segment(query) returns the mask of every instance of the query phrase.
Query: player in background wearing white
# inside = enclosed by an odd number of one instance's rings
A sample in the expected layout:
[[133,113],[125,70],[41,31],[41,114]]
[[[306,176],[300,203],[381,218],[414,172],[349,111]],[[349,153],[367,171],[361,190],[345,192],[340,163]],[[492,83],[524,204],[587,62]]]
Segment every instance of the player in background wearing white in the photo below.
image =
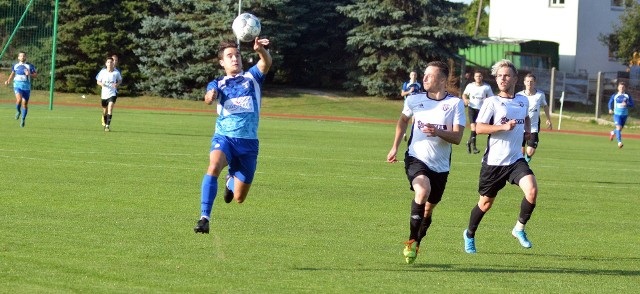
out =
[[470,83],[466,86],[462,96],[465,106],[468,106],[468,115],[471,133],[469,139],[466,143],[468,153],[471,154],[473,147],[473,153],[475,154],[480,153],[476,146],[476,120],[480,109],[484,100],[489,97],[494,96],[494,94],[491,88],[487,83],[483,82],[483,73],[477,70],[474,73],[474,82]]
[[617,88],[618,92],[613,94],[610,99],[608,104],[609,114],[613,114],[615,128],[610,134],[610,141],[612,141],[615,135],[617,139],[618,144],[618,148],[622,148],[623,146],[621,133],[624,126],[628,117],[628,108],[634,106],[634,104],[631,96],[625,92],[626,90],[626,84],[623,82],[619,82]]
[[263,82],[272,64],[272,58],[265,46],[269,45],[269,40],[256,37],[253,44],[253,49],[261,59],[245,73],[243,69],[240,51],[234,42],[222,42],[218,51],[219,64],[224,68],[225,76],[218,77],[209,83],[204,99],[206,104],[210,105],[217,100],[217,111],[219,115],[216,121],[215,133],[211,141],[208,169],[202,180],[201,193],[201,216],[194,228],[195,233],[209,233],[209,226],[211,211],[217,192],[218,185],[217,180],[224,167],[229,166],[226,180],[224,200],[229,204],[234,198],[237,203],[242,203],[247,196],[255,175],[258,154],[259,144],[257,135],[262,95],[261,90]]
[[478,190],[480,196],[477,204],[471,211],[468,227],[463,233],[465,252],[470,253],[476,253],[475,240],[475,233],[483,217],[491,208],[497,194],[508,182],[519,186],[525,194],[521,202],[519,217],[511,233],[519,242],[521,246],[528,248],[532,246],[525,233],[524,228],[534,210],[538,193],[535,175],[523,157],[521,150],[522,133],[528,138],[530,134],[530,121],[528,115],[528,98],[519,94],[514,94],[517,77],[517,70],[511,61],[505,59],[498,62],[492,66],[492,73],[496,78],[499,90],[499,94],[485,100],[479,114],[476,125],[478,134],[489,134],[487,149],[483,157]]
[[549,109],[544,92],[540,91],[536,89],[536,76],[530,73],[525,76],[524,81],[525,89],[517,94],[527,96],[529,103],[528,115],[531,122],[531,134],[528,140],[523,138],[522,146],[522,150],[524,157],[527,162],[530,162],[537,148],[539,141],[540,119],[540,108],[544,110],[546,117],[546,122],[547,129],[552,130],[552,124],[549,112]]
[[432,212],[443,196],[450,168],[452,144],[460,144],[466,123],[464,112],[464,104],[461,99],[449,94],[445,90],[449,73],[447,64],[439,61],[429,62],[424,73],[423,81],[425,93],[410,95],[405,102],[404,108],[397,123],[393,145],[387,156],[387,162],[393,163],[397,161],[397,151],[402,137],[406,130],[409,119],[413,117],[414,121],[408,148],[404,158],[406,174],[410,185],[410,190],[414,191],[414,197],[411,202],[410,225],[409,241],[405,242],[405,247],[403,252],[406,263],[413,263],[416,259],[420,244],[432,222]]
[[[111,57],[113,60],[114,70],[119,72],[119,69],[117,68],[119,59],[118,60],[118,56],[115,54],[114,53]],[[103,127],[105,127],[106,126],[105,117],[103,114],[101,117],[101,122]],[[96,76],[96,81],[98,78],[99,72]],[[102,68],[102,69],[106,69],[106,66]]]
[[101,94],[101,102],[104,126],[104,131],[109,133],[113,109],[117,99],[117,91],[119,86],[122,82],[122,77],[119,71],[115,70],[115,64],[112,57],[108,57],[105,62],[106,67],[101,70],[96,77],[97,84],[102,87]]
[[[15,118],[17,121],[22,113],[22,117],[20,123],[20,127],[24,127],[26,118],[28,111],[28,103],[30,98],[31,80],[37,76],[37,72],[35,66],[26,61],[27,56],[25,52],[18,52],[18,63],[15,63],[12,67],[12,71],[5,83],[7,86],[13,78],[14,86],[14,91],[16,99],[16,113]],[[25,110],[21,111],[21,106]]]
[[[409,81],[403,83],[403,85],[401,91],[401,95],[404,99],[406,102],[407,97],[410,95],[419,93],[423,91],[421,83],[417,80],[417,72],[415,71],[411,71],[410,73],[410,77]],[[403,134],[403,140],[405,141],[407,140],[406,133],[406,131],[404,136]]]

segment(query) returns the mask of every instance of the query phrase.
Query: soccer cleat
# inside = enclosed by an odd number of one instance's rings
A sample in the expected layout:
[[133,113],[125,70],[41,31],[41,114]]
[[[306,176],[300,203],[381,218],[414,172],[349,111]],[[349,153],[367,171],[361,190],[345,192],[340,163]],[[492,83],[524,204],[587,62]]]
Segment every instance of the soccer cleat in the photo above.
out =
[[403,243],[406,245],[403,251],[403,254],[405,258],[406,263],[408,264],[412,264],[415,260],[417,256],[419,248],[418,249],[417,242],[413,239]]
[[105,119],[103,115],[101,118],[102,125],[103,127],[106,126]]
[[107,124],[104,128],[105,133],[106,132],[110,132],[110,128]]
[[403,140],[406,141],[407,141],[407,137],[405,133],[403,136]]
[[532,246],[531,242],[527,239],[526,233],[523,231],[525,230],[519,231],[514,228],[512,231],[512,236],[518,240],[521,245],[525,248],[531,248]]
[[225,180],[225,188],[224,199],[225,203],[230,203],[234,198],[234,192],[229,189],[227,184],[229,180],[234,180],[232,176],[228,174],[227,173]]
[[527,155],[529,154],[525,154],[524,158],[527,163],[529,163],[530,162],[532,158]]
[[480,152],[474,145],[473,152],[474,154],[478,154]]
[[15,117],[16,121],[17,120],[20,118],[21,112],[19,111],[17,111]]
[[621,148],[623,147],[623,143],[622,142],[618,142],[618,148],[622,149]]
[[614,139],[615,135],[614,131],[611,131],[610,134],[610,141],[612,141]]
[[207,218],[203,217],[197,222],[197,224],[194,228],[194,232],[196,233],[209,234],[209,221]]
[[24,127],[25,125],[25,118],[22,118],[20,123],[20,127]]
[[475,254],[476,252],[475,242],[475,238],[469,238],[467,235],[468,230],[464,230],[463,235],[465,246],[465,251],[466,253]]
[[470,155],[472,151],[471,150],[471,145],[470,141],[467,141],[466,144],[467,150]]

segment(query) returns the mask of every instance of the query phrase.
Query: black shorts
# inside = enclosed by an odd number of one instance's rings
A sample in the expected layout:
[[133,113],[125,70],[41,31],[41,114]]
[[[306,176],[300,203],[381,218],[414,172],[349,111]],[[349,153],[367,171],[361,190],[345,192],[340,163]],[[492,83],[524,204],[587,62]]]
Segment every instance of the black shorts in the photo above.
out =
[[468,107],[468,112],[469,122],[470,124],[473,123],[475,124],[479,113],[479,109],[475,109],[475,108]]
[[490,166],[483,163],[480,172],[480,176],[478,192],[481,196],[496,197],[499,190],[500,190],[505,186],[507,181],[512,184],[516,184],[524,177],[528,175],[535,175],[529,167],[527,162],[522,158],[510,165],[506,166]]
[[101,102],[102,107],[107,107],[109,103],[109,102],[113,102],[113,104],[115,104],[117,99],[117,96],[113,96],[107,99],[102,99]]
[[410,190],[414,191],[412,184],[413,181],[417,176],[424,175],[430,180],[431,190],[427,200],[430,204],[436,204],[441,201],[447,182],[449,172],[440,172],[440,173],[432,171],[424,162],[412,156],[406,155],[405,158],[405,169],[410,186]]
[[534,133],[530,133],[530,137],[529,140],[526,140],[526,138],[524,134],[523,133],[523,138],[522,147],[525,147],[525,145],[533,148],[537,148],[539,140],[538,132],[532,132]]

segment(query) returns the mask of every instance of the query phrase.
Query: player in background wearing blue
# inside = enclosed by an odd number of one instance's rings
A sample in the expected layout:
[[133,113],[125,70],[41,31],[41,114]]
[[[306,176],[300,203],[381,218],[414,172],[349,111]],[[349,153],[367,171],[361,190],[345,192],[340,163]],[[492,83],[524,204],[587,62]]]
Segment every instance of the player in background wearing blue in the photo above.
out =
[[519,94],[527,97],[529,101],[528,115],[531,122],[531,134],[528,140],[523,138],[522,146],[522,150],[525,160],[529,163],[536,150],[539,142],[540,118],[541,114],[540,111],[541,107],[544,111],[546,116],[546,124],[548,129],[552,130],[552,124],[550,116],[549,109],[544,92],[537,90],[535,86],[536,84],[536,76],[530,73],[525,76],[524,81],[525,89],[517,94]]
[[393,145],[387,156],[387,162],[398,162],[396,157],[401,138],[407,127],[410,117],[414,118],[410,142],[404,159],[406,175],[410,185],[410,190],[414,191],[414,196],[411,202],[409,241],[405,242],[403,253],[406,263],[412,264],[417,256],[421,242],[432,222],[432,212],[443,197],[450,169],[452,144],[460,144],[466,123],[464,112],[464,104],[461,99],[446,92],[447,81],[449,74],[449,69],[446,63],[438,61],[429,62],[424,73],[423,81],[426,92],[408,96],[396,127]]
[[608,104],[609,114],[613,114],[613,118],[615,126],[615,128],[610,134],[610,141],[612,141],[615,135],[617,139],[618,144],[618,148],[623,148],[622,137],[621,131],[622,132],[628,116],[628,108],[634,106],[633,101],[631,96],[625,92],[626,90],[626,83],[621,81],[617,85],[618,92],[613,94],[610,99]]
[[[401,95],[404,99],[406,102],[407,97],[410,95],[416,94],[424,91],[423,90],[421,83],[417,80],[417,72],[415,71],[411,71],[409,77],[410,75],[410,77],[409,81],[403,83],[401,91]],[[406,133],[403,136],[403,140],[405,141],[407,140]]]
[[201,216],[194,229],[195,233],[209,233],[209,224],[212,207],[217,194],[218,178],[224,167],[229,166],[226,179],[224,201],[229,204],[234,198],[237,203],[242,203],[246,198],[254,178],[257,162],[259,143],[257,135],[262,95],[261,90],[263,82],[272,64],[272,58],[265,46],[269,45],[269,40],[256,37],[252,47],[259,57],[259,61],[247,71],[243,71],[241,53],[234,42],[222,42],[218,51],[219,64],[224,68],[225,76],[218,77],[208,84],[204,100],[210,106],[216,99],[218,116],[209,154],[209,165],[202,181],[201,192]]
[[112,57],[108,57],[105,62],[106,67],[101,70],[96,77],[97,84],[102,87],[101,94],[101,105],[103,109],[104,132],[109,132],[112,119],[112,114],[113,108],[117,100],[117,90],[122,81],[122,77],[119,71],[115,70],[115,64]]
[[[20,123],[20,127],[24,127],[26,118],[28,111],[28,103],[30,98],[31,80],[37,76],[37,72],[35,66],[26,62],[27,56],[25,52],[19,52],[18,57],[19,62],[13,65],[11,74],[5,83],[7,86],[13,78],[14,86],[14,91],[16,99],[16,113],[15,118],[17,121],[22,113],[22,117]],[[24,109],[21,111],[21,107]]]
[[499,191],[508,183],[519,185],[525,196],[521,201],[519,217],[511,233],[519,242],[522,247],[531,248],[532,244],[527,238],[524,229],[535,207],[538,191],[535,175],[523,157],[521,150],[523,135],[528,139],[531,125],[528,114],[529,104],[527,97],[519,94],[514,94],[517,81],[517,70],[511,61],[505,59],[498,62],[492,66],[492,74],[496,77],[499,93],[495,96],[485,99],[476,122],[476,129],[478,134],[489,134],[487,149],[483,157],[480,173],[478,192],[480,196],[477,205],[471,210],[468,228],[463,232],[464,250],[468,253],[476,253],[475,240],[475,233],[484,215],[489,211]]

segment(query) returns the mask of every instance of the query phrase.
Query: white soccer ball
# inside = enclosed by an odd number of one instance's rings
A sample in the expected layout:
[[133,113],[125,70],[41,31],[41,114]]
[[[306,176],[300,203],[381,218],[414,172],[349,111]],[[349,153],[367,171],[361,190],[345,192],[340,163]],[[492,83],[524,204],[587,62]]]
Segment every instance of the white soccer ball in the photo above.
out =
[[244,42],[248,42],[252,41],[259,35],[261,31],[261,27],[260,20],[255,16],[249,13],[242,13],[233,20],[232,29],[235,35],[240,41]]

